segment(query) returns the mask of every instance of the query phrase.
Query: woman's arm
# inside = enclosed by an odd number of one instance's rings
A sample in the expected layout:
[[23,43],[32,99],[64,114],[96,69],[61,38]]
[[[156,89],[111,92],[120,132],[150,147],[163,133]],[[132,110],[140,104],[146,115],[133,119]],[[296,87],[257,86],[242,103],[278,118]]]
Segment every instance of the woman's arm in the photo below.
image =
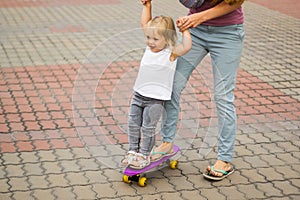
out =
[[229,4],[224,1],[207,10],[201,11],[203,12],[195,13],[185,17],[186,18],[185,21],[182,26],[178,27],[180,30],[184,30],[188,28],[193,28],[206,21],[209,20],[225,15],[235,10],[241,6],[242,5],[244,1],[239,2],[234,4]]

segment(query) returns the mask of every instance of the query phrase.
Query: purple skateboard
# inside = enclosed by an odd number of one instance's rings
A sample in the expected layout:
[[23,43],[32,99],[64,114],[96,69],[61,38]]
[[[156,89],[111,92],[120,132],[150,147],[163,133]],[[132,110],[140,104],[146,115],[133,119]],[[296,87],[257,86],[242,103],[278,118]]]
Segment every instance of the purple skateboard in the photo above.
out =
[[144,177],[140,177],[141,174],[151,171],[160,166],[165,162],[169,164],[172,169],[176,169],[177,167],[177,160],[170,161],[170,158],[177,154],[179,150],[179,147],[175,145],[173,145],[173,147],[174,153],[170,155],[165,156],[162,158],[154,162],[150,162],[152,163],[148,166],[142,169],[135,169],[128,167],[125,168],[123,174],[124,172],[123,181],[126,183],[131,183],[131,181],[136,181],[141,186],[145,186],[146,182],[146,178]]

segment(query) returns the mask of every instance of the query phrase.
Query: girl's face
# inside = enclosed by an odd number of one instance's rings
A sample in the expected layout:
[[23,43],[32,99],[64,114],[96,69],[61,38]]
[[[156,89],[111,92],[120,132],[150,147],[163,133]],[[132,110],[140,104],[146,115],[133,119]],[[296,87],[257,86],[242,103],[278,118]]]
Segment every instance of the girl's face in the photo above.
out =
[[164,37],[158,34],[157,32],[158,31],[153,28],[148,28],[146,31],[146,44],[151,48],[149,49],[153,52],[158,52],[166,48],[167,44],[167,43]]

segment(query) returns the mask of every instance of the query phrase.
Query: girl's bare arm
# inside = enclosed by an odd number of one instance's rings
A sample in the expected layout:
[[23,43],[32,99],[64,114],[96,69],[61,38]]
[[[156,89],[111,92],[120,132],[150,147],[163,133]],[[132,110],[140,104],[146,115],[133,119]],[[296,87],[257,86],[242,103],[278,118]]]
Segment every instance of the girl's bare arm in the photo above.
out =
[[192,48],[192,41],[189,29],[187,29],[182,32],[182,43],[177,46],[174,48],[172,53],[174,57],[175,60],[176,58],[185,54]]
[[141,18],[141,24],[142,28],[145,28],[147,24],[152,18],[152,6],[151,1],[147,0],[149,1],[142,1],[143,5],[143,8]]

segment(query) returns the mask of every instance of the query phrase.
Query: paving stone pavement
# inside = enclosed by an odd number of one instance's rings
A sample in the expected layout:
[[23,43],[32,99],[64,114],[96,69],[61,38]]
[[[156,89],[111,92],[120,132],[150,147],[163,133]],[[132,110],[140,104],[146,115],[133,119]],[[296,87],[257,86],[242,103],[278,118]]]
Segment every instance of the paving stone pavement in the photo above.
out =
[[[140,187],[135,183],[130,185],[122,182],[122,169],[118,163],[127,148],[126,121],[131,90],[145,43],[139,25],[141,6],[139,1],[113,0],[64,0],[8,1],[0,0],[0,185],[0,199],[44,199],[83,199],[207,199],[211,200],[220,199],[300,199],[300,67],[299,48],[300,24],[298,12],[300,4],[293,0],[279,6],[271,0],[256,1],[252,0],[246,1],[244,5],[246,34],[245,39],[245,46],[238,76],[235,95],[238,118],[238,128],[233,165],[237,168],[234,174],[220,182],[211,182],[203,179],[202,174],[207,166],[215,161],[216,155],[215,115],[212,102],[210,60],[208,55],[192,75],[181,99],[181,112],[176,142],[183,149],[177,157],[179,164],[177,169],[164,168],[147,174],[148,181],[146,187]],[[154,1],[154,15],[165,14],[175,18],[186,14],[186,10],[176,0],[171,7],[168,0]],[[205,157],[200,156],[199,152],[205,153]],[[157,135],[159,141],[159,129]]]

